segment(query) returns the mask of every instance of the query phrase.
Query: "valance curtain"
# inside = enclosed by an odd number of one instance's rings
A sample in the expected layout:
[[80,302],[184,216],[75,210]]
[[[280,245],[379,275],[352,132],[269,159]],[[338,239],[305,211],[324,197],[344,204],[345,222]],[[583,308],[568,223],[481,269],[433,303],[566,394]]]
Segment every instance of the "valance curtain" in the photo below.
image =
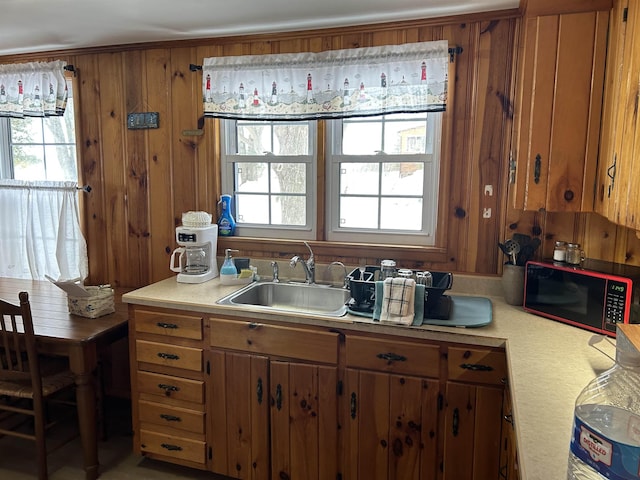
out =
[[88,263],[86,242],[80,230],[78,207],[78,191],[76,182],[0,180],[0,236],[2,248],[0,248],[0,276],[18,278],[45,279],[45,274],[55,279],[87,278],[88,272]]
[[54,61],[52,62],[40,62],[0,65],[0,116],[21,118],[32,116],[37,117],[61,115],[65,112],[68,93],[64,73],[65,61]]
[[407,112],[444,111],[446,107],[449,54],[447,40],[388,46],[338,50],[313,53],[254,55],[205,58],[203,64],[203,95],[205,116],[253,120],[300,120],[362,116]]

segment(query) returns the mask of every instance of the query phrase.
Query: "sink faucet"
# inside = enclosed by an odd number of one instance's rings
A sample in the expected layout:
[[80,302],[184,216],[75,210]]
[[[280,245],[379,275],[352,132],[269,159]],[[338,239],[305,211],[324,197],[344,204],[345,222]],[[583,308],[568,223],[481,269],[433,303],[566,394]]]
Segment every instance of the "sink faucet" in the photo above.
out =
[[309,257],[306,261],[301,257],[296,255],[290,259],[290,265],[293,269],[300,262],[305,272],[307,284],[315,284],[315,264],[314,255],[312,249],[306,241],[304,243],[308,249],[310,253]]
[[271,264],[271,265],[273,268],[273,283],[279,283],[279,269],[278,265],[276,261],[272,261]]
[[343,288],[348,289],[350,285],[347,270],[345,266],[342,262],[338,261],[333,261],[328,265],[327,270],[330,270],[332,266],[341,266],[343,269]]

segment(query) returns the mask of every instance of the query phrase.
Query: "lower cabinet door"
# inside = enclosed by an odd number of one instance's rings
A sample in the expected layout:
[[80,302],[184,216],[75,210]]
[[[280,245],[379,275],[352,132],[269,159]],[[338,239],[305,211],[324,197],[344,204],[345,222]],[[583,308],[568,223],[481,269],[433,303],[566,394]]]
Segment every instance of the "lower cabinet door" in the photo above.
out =
[[208,439],[210,447],[210,469],[214,472],[234,478],[256,480],[268,480],[270,465],[269,432],[269,421],[268,358],[263,356],[227,352],[215,349],[208,352],[211,378],[207,388],[207,395],[209,400],[208,415],[209,420]]
[[500,478],[500,468],[502,409],[504,387],[494,387],[451,382],[447,382],[445,399],[444,452],[443,472],[445,480],[488,480]]
[[439,467],[437,447],[438,437],[438,409],[439,381],[411,376],[347,369],[345,394],[347,407],[343,465],[345,469],[345,478],[352,480],[384,480],[393,479],[414,480],[435,478]]
[[270,362],[271,431],[271,479],[334,480],[338,478],[338,445],[337,368],[333,366],[324,366],[276,361]]

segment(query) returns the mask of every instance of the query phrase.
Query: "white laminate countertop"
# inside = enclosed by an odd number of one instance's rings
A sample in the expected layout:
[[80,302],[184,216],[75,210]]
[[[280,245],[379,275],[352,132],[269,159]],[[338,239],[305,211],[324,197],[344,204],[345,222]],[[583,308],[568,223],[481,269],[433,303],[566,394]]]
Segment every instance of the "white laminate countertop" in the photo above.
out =
[[465,328],[430,326],[415,327],[382,325],[369,319],[352,315],[332,319],[314,315],[267,314],[257,309],[217,305],[216,301],[243,286],[223,286],[218,278],[202,284],[178,284],[175,277],[129,292],[123,296],[123,301],[132,304],[179,309],[235,316],[260,320],[269,318],[296,323],[331,325],[348,330],[386,333],[438,341],[464,343],[473,345],[506,347],[510,387],[513,401],[521,480],[565,480],[575,400],[582,389],[593,377],[612,366],[615,355],[615,340],[551,320],[524,312],[521,307],[508,305],[504,302],[499,278],[468,275],[454,275],[454,286],[448,293],[456,295],[475,295],[490,298],[493,309],[493,320],[490,325],[474,329]]

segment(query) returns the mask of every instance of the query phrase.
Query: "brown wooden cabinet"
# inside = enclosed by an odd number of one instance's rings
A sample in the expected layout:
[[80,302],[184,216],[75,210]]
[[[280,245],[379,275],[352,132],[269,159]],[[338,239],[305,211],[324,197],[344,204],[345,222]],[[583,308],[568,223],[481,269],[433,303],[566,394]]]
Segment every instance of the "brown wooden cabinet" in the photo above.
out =
[[248,479],[335,479],[338,475],[338,333],[320,329],[309,329],[245,321],[210,318],[211,374],[209,384],[210,440],[212,452],[212,471],[235,478]]
[[602,139],[597,181],[596,202],[596,211],[613,222],[640,231],[640,196],[636,182],[640,175],[640,122],[638,122],[638,103],[640,76],[640,5],[636,2],[625,0],[616,0],[611,15],[603,113]]
[[[597,164],[609,10],[585,11],[585,4],[573,1],[570,9],[561,2],[555,2],[556,14],[551,2],[530,2],[534,14],[528,13],[523,19],[523,28],[517,64],[518,78],[510,181],[513,204],[516,209],[558,212],[593,212],[594,187]],[[534,10],[536,3],[545,3],[545,8]]]
[[[392,335],[382,335],[313,325],[260,322],[218,317],[204,317],[192,312],[137,306],[131,306],[131,328],[134,447],[140,454],[217,473],[229,478],[257,480],[286,479],[316,480],[461,479],[499,479],[505,456],[502,439],[507,434],[503,420],[503,396],[507,365],[503,349],[449,344]],[[510,442],[511,453],[515,452],[515,443]]]
[[196,314],[143,307],[130,309],[130,334],[132,394],[132,414],[134,437],[134,450],[147,456],[202,469],[206,469],[205,398],[205,381],[203,371],[203,317]]

